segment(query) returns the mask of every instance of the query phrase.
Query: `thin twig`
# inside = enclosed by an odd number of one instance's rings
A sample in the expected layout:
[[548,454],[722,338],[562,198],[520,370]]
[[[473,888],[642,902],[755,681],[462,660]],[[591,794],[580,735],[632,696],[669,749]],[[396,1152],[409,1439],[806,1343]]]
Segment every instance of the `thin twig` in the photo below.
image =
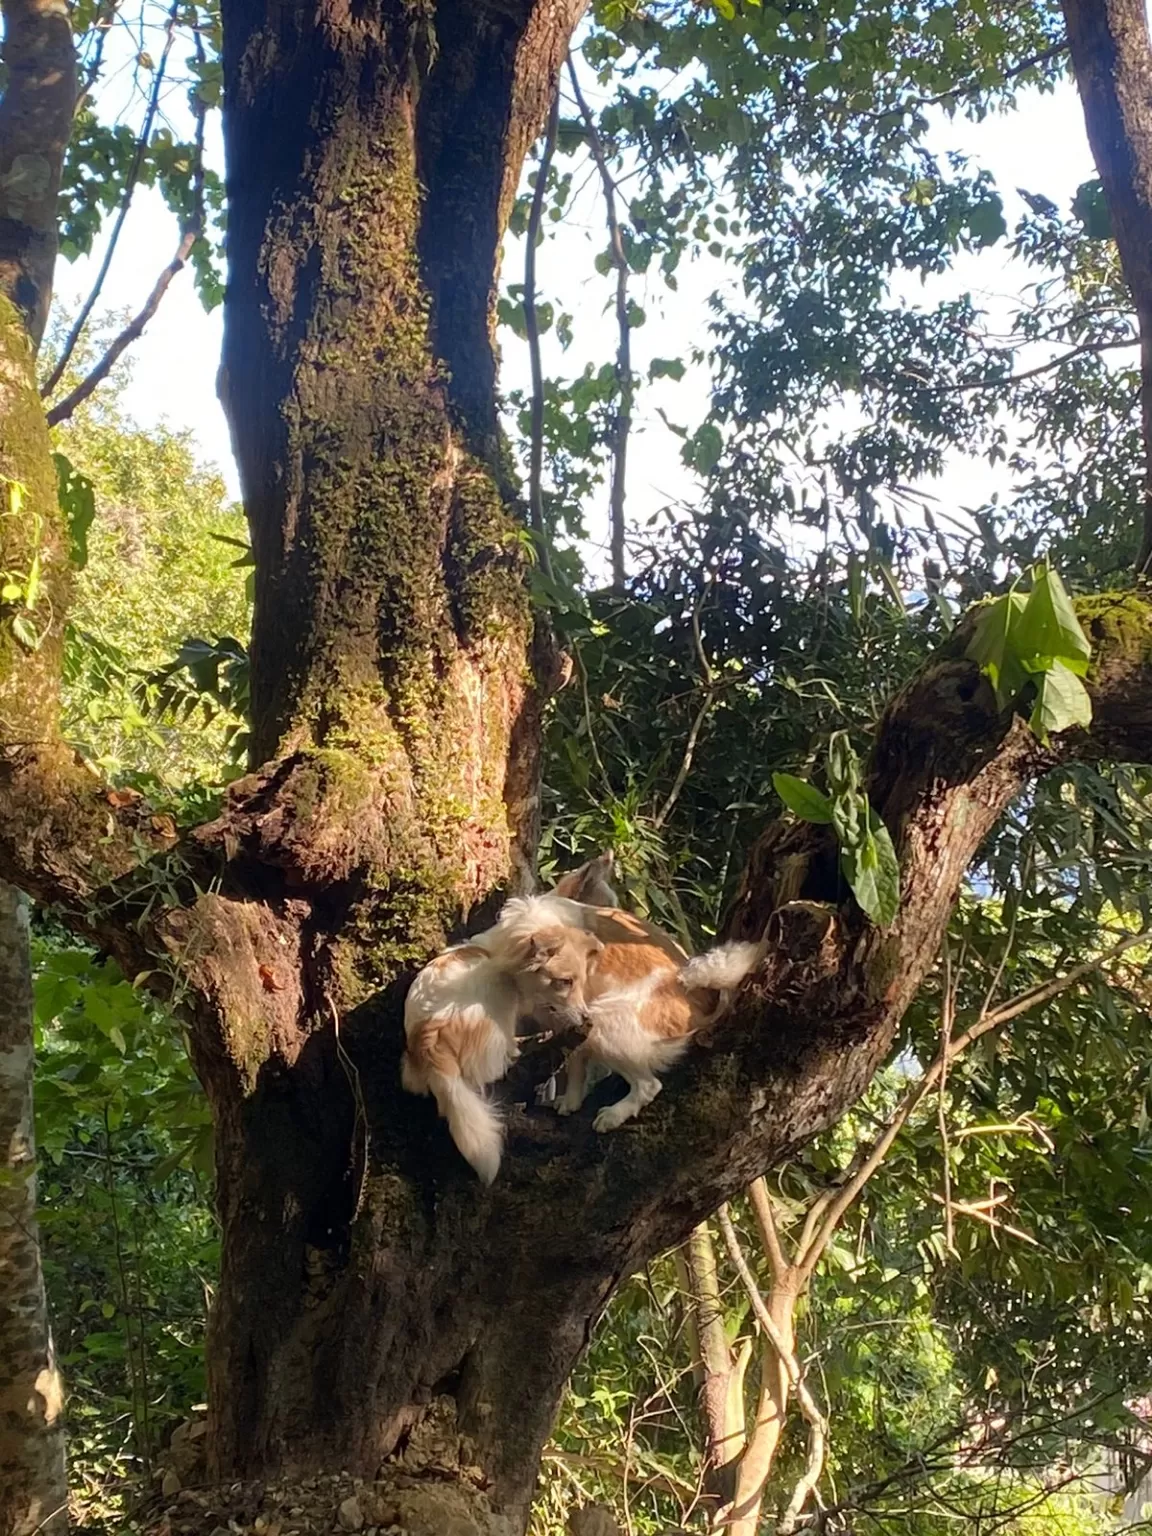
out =
[[367,1189],[370,1145],[370,1135],[366,1108],[359,1071],[344,1047],[341,1039],[339,1011],[330,997],[328,1003],[333,1026],[337,1057],[352,1092],[355,1109],[352,1137],[352,1156],[361,1162],[354,1205],[349,1225],[354,1224],[360,1216]]
[[93,28],[97,34],[96,42],[91,61],[77,95],[75,113],[79,114],[99,76],[103,61],[103,56],[106,39],[111,30],[119,0],[107,0],[107,4],[99,9],[93,21]]
[[580,85],[571,53],[566,61],[576,102],[588,136],[589,144],[602,184],[609,235],[609,255],[617,275],[615,304],[619,339],[616,363],[618,397],[613,446],[613,467],[610,501],[610,544],[613,587],[623,589],[626,579],[625,554],[625,500],[627,449],[632,420],[633,387],[627,293],[629,270],[616,209],[616,190],[601,137]]
[[715,701],[715,675],[703,645],[699,621],[700,607],[705,594],[701,593],[694,606],[692,618],[692,629],[695,647],[700,664],[705,692],[703,701],[695,716],[690,728],[679,767],[668,795],[655,816],[653,824],[658,831],[664,825],[675,806],[689,777],[700,734],[706,719]]
[[40,390],[41,398],[48,398],[58,386],[100,294],[112,262],[132,201],[158,109],[160,94],[169,56],[175,40],[175,27],[182,0],[174,0],[168,16],[165,44],[154,72],[153,82],[141,131],[137,139],[118,213],[103,260],[92,288],[68,335],[60,355],[48,379]]
[[31,1532],[29,1536],[37,1536],[41,1531],[45,1530],[56,1517],[69,1509],[69,1504],[66,1500],[41,1519]]
[[[195,120],[193,182],[193,216],[190,226],[199,237],[207,234],[207,219],[205,201],[205,143],[207,112],[207,105],[196,90],[190,93],[190,106]],[[202,68],[206,63],[206,53],[199,25],[194,28],[194,43],[196,62]]]
[[610,795],[612,791],[611,781],[599,751],[592,720],[587,671],[578,647],[573,647],[573,655],[575,664],[580,676],[584,717],[590,750],[606,789]]
[[[194,153],[192,185],[193,197],[192,217],[184,227],[175,256],[162,272],[142,309],[111,343],[100,360],[74,390],[47,413],[48,425],[54,426],[70,418],[80,404],[87,399],[107,376],[121,355],[141,334],[156,312],[171,282],[188,261],[196,242],[206,231],[205,178],[204,149],[207,109],[203,101],[193,95],[192,106],[195,122]],[[196,59],[203,65],[206,57],[202,38],[198,28],[195,32]]]
[[131,1214],[135,1252],[135,1262],[133,1271],[137,1333],[139,1348],[142,1413],[142,1444],[140,1448],[140,1457],[145,1475],[150,1473],[152,1458],[152,1449],[150,1411],[150,1395],[147,1336],[145,1325],[146,1310],[143,1293],[143,1267],[138,1205],[134,1205]]
[[[847,1182],[818,1198],[819,1219],[814,1222],[810,1211],[796,1261],[805,1279],[809,1279],[843,1217],[882,1162],[910,1116],[934,1086],[944,1063],[939,1055],[908,1094]],[[1107,951],[1036,987],[994,1010],[984,1012],[968,1030],[951,1040],[948,1052],[949,1064],[982,1036],[1034,1008],[1044,1004],[1136,946],[1152,942],[1152,928],[1126,937]]]
[[1018,904],[1013,902],[1000,958],[982,1002],[979,1016],[985,1015],[990,1007],[997,993],[1013,947],[1018,913]]
[[951,384],[933,386],[935,393],[958,393],[988,389],[1001,389],[1027,381],[1058,369],[1081,356],[1099,354],[1107,351],[1134,347],[1139,344],[1139,338],[1135,336],[1128,338],[1085,343],[1045,362],[1016,374],[995,378],[957,381]]
[[185,266],[197,236],[194,230],[189,229],[182,237],[178,248],[173,258],[161,273],[142,309],[114,339],[96,365],[74,389],[46,413],[49,426],[55,426],[70,418],[75,411],[95,390],[108,375],[121,355],[141,334],[156,312],[172,280]]
[[[126,1341],[126,1353],[131,1399],[132,1431],[140,1452],[141,1426],[143,1414],[141,1407],[141,1393],[138,1381],[138,1364],[133,1341],[133,1331],[131,1326],[132,1308],[119,1216],[112,1156],[112,1139],[108,1103],[103,1107],[104,1144],[107,1155],[105,1183],[109,1204],[114,1252],[120,1286],[120,1295]],[[142,1329],[142,1319],[137,1318],[137,1326]],[[147,1464],[146,1451],[141,1459]]]
[[549,118],[535,185],[526,235],[523,303],[532,381],[529,483],[529,525],[537,539],[541,568],[549,580],[552,575],[551,556],[543,509],[544,387],[536,297],[536,249],[541,236],[542,218],[548,180],[557,139],[559,119],[559,94],[557,90]]
[[[870,121],[940,105],[952,100],[988,91],[993,87],[981,82],[956,86],[936,95],[913,98],[885,109],[860,114],[856,121]],[[1029,70],[1056,59],[1067,51],[1068,45],[1066,41],[1062,41],[1025,58],[1004,71],[1001,80],[995,85],[1004,85]]]
[[752,1208],[760,1233],[765,1253],[772,1271],[774,1281],[779,1282],[787,1273],[790,1268],[780,1237],[772,1201],[764,1177],[760,1176],[749,1187],[748,1192]]
[[953,975],[950,947],[946,938],[943,949],[944,973],[944,989],[942,998],[938,1085],[937,1090],[937,1121],[940,1138],[942,1162],[942,1201],[944,1210],[946,1251],[955,1254],[950,1161],[950,1146],[948,1133],[946,1091],[951,1037],[954,1025],[956,989],[958,978]]
[[[987,1202],[956,1202],[954,1209],[956,1213],[970,1217],[983,1222],[995,1231],[1002,1231],[1032,1246],[1039,1247],[1039,1242],[1033,1235],[1017,1227],[997,1220],[991,1212],[982,1208]],[[932,1198],[941,1203],[941,1197],[937,1194],[933,1194]]]

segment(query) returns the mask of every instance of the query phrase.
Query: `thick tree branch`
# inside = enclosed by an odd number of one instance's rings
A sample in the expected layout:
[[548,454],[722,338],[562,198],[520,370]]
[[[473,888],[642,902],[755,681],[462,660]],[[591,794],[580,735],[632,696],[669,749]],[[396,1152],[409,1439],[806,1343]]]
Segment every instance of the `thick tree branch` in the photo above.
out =
[[19,310],[34,347],[38,347],[47,320],[58,241],[57,206],[64,156],[72,128],[77,89],[75,52],[68,6],[61,0],[4,0],[2,8],[4,27],[3,57],[9,78],[0,106],[0,290]]
[[1141,400],[1145,458],[1145,489],[1143,530],[1137,556],[1137,569],[1146,573],[1152,564],[1152,53],[1145,0],[1062,0],[1073,67],[1083,107],[1089,141],[1108,204],[1122,267],[1136,307],[1141,346]]
[[902,861],[903,903],[893,929],[881,933],[839,897],[835,850],[822,828],[787,823],[770,827],[755,850],[728,928],[730,936],[767,940],[766,964],[713,1035],[710,1049],[697,1051],[632,1129],[610,1137],[596,1137],[582,1118],[560,1125],[531,1113],[513,1126],[519,1155],[508,1162],[509,1185],[547,1175],[581,1204],[580,1239],[611,1250],[624,1273],[648,1254],[683,1239],[696,1221],[837,1118],[862,1091],[891,1046],[900,1019],[934,960],[965,869],[1003,810],[1027,783],[1062,762],[1078,758],[1152,759],[1152,607],[1130,594],[1083,603],[1080,611],[1097,651],[1088,682],[1095,708],[1093,730],[1069,732],[1046,751],[1019,717],[997,713],[990,689],[963,655],[964,625],[947,650],[893,701],[879,729],[869,793],[894,835]]

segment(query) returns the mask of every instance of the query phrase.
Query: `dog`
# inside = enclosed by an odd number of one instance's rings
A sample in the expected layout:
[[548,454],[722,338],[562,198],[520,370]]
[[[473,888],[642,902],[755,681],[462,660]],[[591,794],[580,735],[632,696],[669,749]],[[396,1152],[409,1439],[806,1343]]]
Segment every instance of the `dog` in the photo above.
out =
[[583,995],[588,1036],[566,1059],[567,1084],[555,1107],[564,1116],[580,1110],[595,1074],[618,1073],[629,1085],[629,1093],[617,1103],[600,1110],[593,1123],[598,1133],[617,1129],[654,1099],[661,1090],[660,1076],[682,1057],[695,1033],[714,1021],[727,1006],[732,993],[760,959],[759,943],[730,942],[691,959],[677,942],[654,925],[615,906],[616,894],[608,883],[612,854],[605,854],[558,880],[552,893],[509,901],[496,923],[582,928],[596,937],[601,946],[587,972]]
[[599,938],[580,925],[568,925],[513,911],[493,928],[435,957],[416,977],[406,999],[404,1013],[406,1045],[401,1062],[401,1085],[412,1094],[432,1094],[457,1148],[485,1185],[493,1183],[500,1168],[504,1136],[502,1121],[483,1090],[502,1077],[519,1054],[516,1035],[518,1021],[541,1011],[566,1026],[582,1022],[588,968],[602,948]]

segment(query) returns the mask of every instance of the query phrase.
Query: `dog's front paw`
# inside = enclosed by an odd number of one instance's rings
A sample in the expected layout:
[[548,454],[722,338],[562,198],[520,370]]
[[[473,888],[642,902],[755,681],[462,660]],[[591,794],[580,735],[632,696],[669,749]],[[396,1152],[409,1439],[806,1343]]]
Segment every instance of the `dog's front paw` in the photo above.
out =
[[580,1105],[572,1102],[562,1096],[555,1101],[554,1107],[557,1114],[563,1116],[567,1116],[578,1112]]
[[631,1118],[633,1112],[630,1108],[622,1110],[622,1102],[600,1109],[593,1122],[593,1129],[599,1133],[609,1132],[618,1128]]

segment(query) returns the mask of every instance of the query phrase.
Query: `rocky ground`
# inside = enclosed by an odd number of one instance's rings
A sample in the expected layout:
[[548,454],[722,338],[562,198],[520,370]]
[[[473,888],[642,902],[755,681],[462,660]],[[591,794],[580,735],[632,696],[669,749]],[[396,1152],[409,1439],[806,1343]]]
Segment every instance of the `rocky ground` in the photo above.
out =
[[[132,1519],[94,1520],[89,1516],[73,1523],[78,1536],[269,1536],[499,1536],[517,1536],[511,1523],[488,1502],[483,1471],[472,1463],[470,1442],[457,1431],[452,1403],[447,1398],[432,1404],[425,1418],[412,1431],[401,1454],[385,1463],[373,1481],[340,1474],[206,1486],[203,1459],[205,1422],[198,1416],[178,1428],[158,1472],[156,1490],[138,1506]],[[612,1511],[592,1504],[572,1511],[568,1521],[568,1536],[621,1536]]]
[[511,1527],[492,1511],[482,1492],[459,1482],[396,1473],[372,1482],[335,1474],[295,1482],[239,1483],[212,1488],[186,1488],[163,1498],[152,1511],[142,1511],[138,1529],[150,1536],[343,1536],[360,1531],[365,1536],[512,1536]]

